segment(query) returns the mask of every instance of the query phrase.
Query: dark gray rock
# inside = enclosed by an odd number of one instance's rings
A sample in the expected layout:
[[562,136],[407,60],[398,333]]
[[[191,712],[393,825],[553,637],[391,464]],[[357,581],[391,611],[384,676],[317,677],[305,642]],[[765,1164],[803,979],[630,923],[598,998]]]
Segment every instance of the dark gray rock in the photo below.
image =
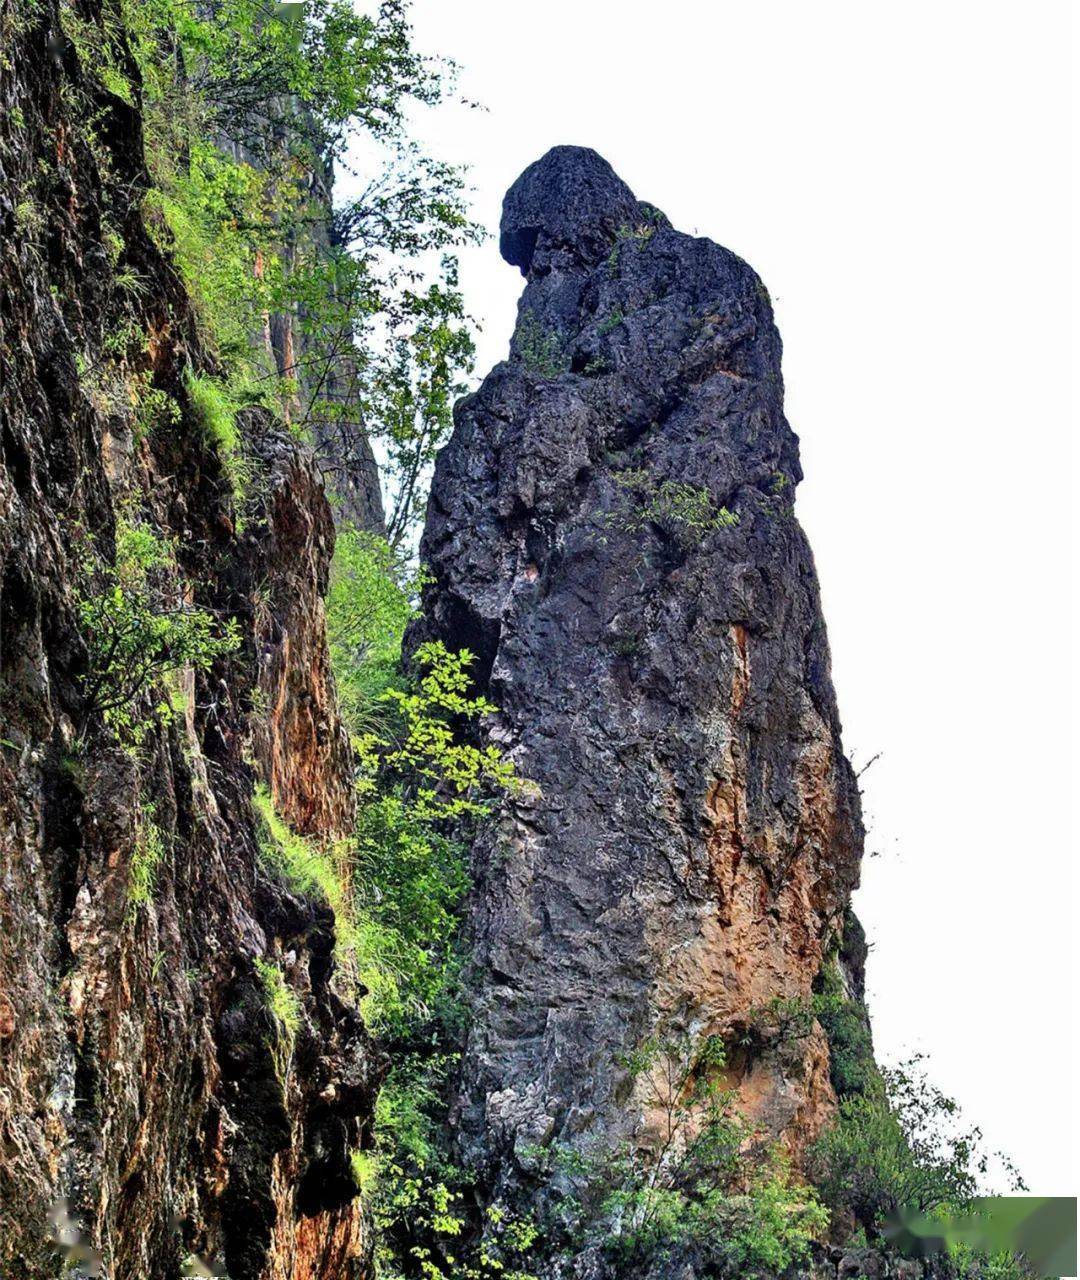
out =
[[[510,356],[457,408],[454,434],[437,463],[422,553],[432,575],[413,642],[428,635],[477,652],[477,681],[501,709],[488,728],[533,786],[507,801],[472,851],[475,881],[468,926],[473,951],[472,1022],[460,1072],[454,1126],[462,1157],[478,1171],[481,1194],[543,1209],[558,1191],[536,1174],[535,1145],[585,1147],[649,1126],[644,1100],[618,1060],[649,1034],[740,1039],[753,1009],[774,997],[808,996],[828,949],[839,942],[863,847],[858,792],[842,748],[812,555],[791,506],[800,471],[797,440],[784,417],[779,343],[768,295],[754,271],[724,247],[677,232],[632,194],[595,152],[560,146],[528,169],[506,196],[500,246],[527,277]],[[832,1112],[827,1045],[817,1029],[798,1045],[742,1052],[730,1065],[749,1117],[769,1136],[787,1138],[797,1156]]]
[[845,1251],[837,1267],[837,1280],[882,1280],[886,1273],[885,1262],[881,1253],[875,1249],[863,1248]]
[[528,275],[539,252],[538,264],[551,254],[563,248],[587,264],[607,250],[622,224],[633,225],[639,218],[638,202],[608,163],[594,151],[584,148],[564,146],[554,148],[523,172],[510,189],[504,200],[500,231],[500,249],[504,258]]

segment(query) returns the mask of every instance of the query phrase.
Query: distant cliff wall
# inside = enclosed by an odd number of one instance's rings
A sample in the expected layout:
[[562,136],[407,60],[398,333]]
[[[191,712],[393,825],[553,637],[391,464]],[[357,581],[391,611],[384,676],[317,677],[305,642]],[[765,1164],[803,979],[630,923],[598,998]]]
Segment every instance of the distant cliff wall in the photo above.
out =
[[[363,390],[351,326],[339,319],[307,313],[298,302],[285,309],[266,313],[261,333],[253,334],[253,340],[264,348],[279,376],[295,383],[295,396],[285,398],[284,408],[293,425],[302,426],[310,438],[323,475],[333,494],[335,515],[365,531],[384,533],[385,519],[378,464],[369,438],[363,405]],[[333,165],[318,155],[318,127],[308,111],[292,97],[268,102],[263,136],[249,147],[221,138],[221,149],[243,162],[259,168],[267,154],[276,155],[287,144],[278,121],[295,117],[302,126],[295,131],[308,140],[311,157],[304,176],[309,217],[292,231],[282,255],[285,271],[293,270],[302,255],[326,262],[333,246]]]

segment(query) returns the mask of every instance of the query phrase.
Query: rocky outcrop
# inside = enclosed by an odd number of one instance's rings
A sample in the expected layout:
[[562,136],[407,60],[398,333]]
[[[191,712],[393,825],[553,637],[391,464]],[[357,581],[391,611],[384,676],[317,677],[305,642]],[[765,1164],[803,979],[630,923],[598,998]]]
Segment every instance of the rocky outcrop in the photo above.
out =
[[261,777],[267,780],[279,811],[294,829],[305,834],[343,833],[350,829],[354,810],[351,747],[338,715],[330,665],[323,604],[334,541],[333,523],[319,472],[308,455],[277,437],[258,442],[265,469],[267,526],[259,547],[260,559],[273,567],[273,581],[253,584],[253,632],[258,661],[257,699],[260,713],[251,720],[252,742]]
[[[334,706],[319,599],[334,539],[329,510],[312,458],[257,409],[241,417],[251,469],[243,502],[187,391],[190,374],[210,373],[179,278],[147,233],[142,214],[146,185],[138,109],[85,78],[52,0],[0,9],[5,54],[0,71],[0,443],[0,1273],[8,1280],[41,1280],[81,1261],[82,1273],[137,1280],[225,1266],[233,1280],[304,1280],[357,1273],[367,1246],[349,1155],[364,1141],[380,1067],[333,967],[334,921],[330,907],[290,892],[260,856],[251,789],[261,775],[284,818],[319,837],[338,833],[350,814],[346,753]],[[120,743],[85,706],[88,637],[78,615],[90,563],[109,563],[119,518],[138,521],[176,549],[163,591],[237,623],[242,646],[173,690],[179,713],[135,742]],[[291,1014],[287,1028],[268,1000],[266,972],[275,971]],[[135,866],[154,868],[146,901],[131,901]],[[81,0],[80,21],[101,22],[96,0]]]
[[500,248],[526,278],[510,354],[456,410],[454,434],[436,468],[422,553],[430,572],[423,633],[478,653],[478,682],[501,709],[488,728],[532,785],[506,801],[473,850],[471,1023],[459,1078],[454,1131],[462,1156],[479,1174],[482,1197],[534,1205],[552,1193],[537,1178],[537,1148],[579,1148],[633,1133],[647,1143],[651,1123],[642,1089],[619,1063],[647,1037],[722,1037],[730,1049],[727,1078],[760,1133],[786,1142],[796,1159],[836,1107],[824,1032],[773,1045],[748,1035],[757,1011],[775,997],[805,1000],[840,938],[863,847],[858,790],[842,746],[812,555],[791,506],[801,476],[797,440],[784,417],[780,343],[766,290],[753,270],[722,246],[675,231],[654,207],[639,202],[603,159],[587,149],[558,147],[524,172],[505,197]]

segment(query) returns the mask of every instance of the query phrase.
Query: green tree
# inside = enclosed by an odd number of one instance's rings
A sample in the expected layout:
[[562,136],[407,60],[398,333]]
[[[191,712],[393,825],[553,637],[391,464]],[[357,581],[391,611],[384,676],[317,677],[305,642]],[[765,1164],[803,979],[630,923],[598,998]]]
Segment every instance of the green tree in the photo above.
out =
[[386,709],[379,696],[392,685],[400,683],[401,646],[406,625],[414,613],[417,583],[408,567],[383,538],[348,526],[339,529],[332,564],[327,602],[327,631],[341,712],[353,735],[375,731],[386,722]]
[[[866,1091],[842,1097],[836,1122],[823,1133],[810,1152],[810,1168],[828,1203],[849,1208],[868,1229],[879,1230],[888,1216],[900,1208],[920,1212],[965,1209],[979,1193],[991,1160],[983,1147],[981,1130],[961,1124],[957,1104],[927,1080],[917,1057],[897,1067],[882,1069],[879,1077]],[[1010,1163],[1001,1158],[1011,1180],[1021,1189],[1023,1184]]]
[[[236,397],[274,404],[315,445],[332,484],[357,435],[381,439],[385,446],[384,476],[393,494],[388,527],[391,544],[404,546],[422,508],[424,478],[451,425],[450,409],[472,366],[473,344],[452,249],[481,235],[467,216],[461,171],[426,154],[407,133],[407,106],[441,102],[454,75],[452,66],[423,57],[413,49],[404,3],[386,0],[375,14],[358,14],[347,0],[320,0],[271,6],[263,0],[223,0],[206,7],[189,0],[123,0],[123,10],[143,82],[148,148],[160,239],[175,252],[208,341],[229,364]],[[359,196],[330,211],[310,179],[336,164],[352,167],[359,156],[368,178]],[[291,316],[301,340],[283,368],[271,364],[252,343],[271,313]],[[115,69],[122,59],[115,54],[99,60]]]

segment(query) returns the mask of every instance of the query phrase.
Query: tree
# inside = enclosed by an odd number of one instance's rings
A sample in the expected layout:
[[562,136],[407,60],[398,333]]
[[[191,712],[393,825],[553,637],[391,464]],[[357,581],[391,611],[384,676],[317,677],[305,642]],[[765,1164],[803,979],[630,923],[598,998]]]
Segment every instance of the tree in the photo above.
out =
[[[266,0],[219,0],[209,8],[188,0],[124,0],[127,24],[143,79],[149,155],[166,231],[204,322],[205,336],[229,364],[246,397],[273,401],[295,429],[313,442],[332,487],[354,457],[357,436],[384,441],[384,478],[394,495],[387,529],[391,545],[403,547],[422,510],[424,477],[451,428],[451,407],[472,367],[473,342],[458,283],[454,248],[481,235],[467,215],[462,172],[426,154],[407,134],[406,106],[441,102],[453,77],[452,65],[424,58],[413,49],[403,0],[386,0],[375,15],[356,13],[348,0],[276,5]],[[359,195],[333,211],[326,204],[327,179],[335,165],[348,170],[360,154],[369,175]],[[252,356],[252,339],[263,332],[268,314],[287,316],[297,338],[271,362]]]

